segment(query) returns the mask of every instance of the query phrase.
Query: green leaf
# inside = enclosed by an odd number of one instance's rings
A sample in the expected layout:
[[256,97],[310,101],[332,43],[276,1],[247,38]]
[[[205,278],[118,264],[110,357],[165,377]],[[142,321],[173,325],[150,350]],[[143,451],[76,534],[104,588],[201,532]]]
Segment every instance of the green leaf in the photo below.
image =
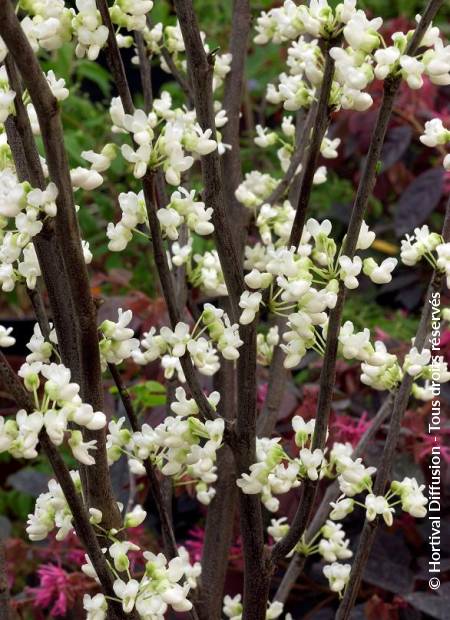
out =
[[83,60],[77,63],[76,72],[78,79],[86,79],[95,83],[100,89],[105,97],[109,96],[110,90],[111,76],[107,70],[95,63],[85,60]]
[[[150,380],[141,383],[135,384],[129,387],[127,391],[132,395],[135,406],[139,409],[144,409],[163,405],[167,402],[166,389],[164,385],[157,381]],[[113,394],[117,394],[118,392],[117,387],[112,387],[109,391]]]

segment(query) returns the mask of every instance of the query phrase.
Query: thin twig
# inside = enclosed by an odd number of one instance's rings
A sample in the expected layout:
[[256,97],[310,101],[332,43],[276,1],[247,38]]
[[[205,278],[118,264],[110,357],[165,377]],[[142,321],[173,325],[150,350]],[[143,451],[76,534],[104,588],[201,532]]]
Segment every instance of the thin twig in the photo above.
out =
[[[326,490],[324,495],[305,533],[305,542],[308,543],[316,534],[325,523],[328,518],[331,511],[331,502],[335,502],[341,493],[337,481],[334,481]],[[393,394],[389,394],[373,419],[371,425],[364,433],[353,451],[352,456],[355,459],[361,456],[369,443],[379,430],[391,413],[393,401]],[[287,570],[284,575],[276,593],[274,599],[284,603],[289,595],[291,589],[304,569],[304,557],[300,554],[296,553],[292,559]]]
[[108,65],[114,78],[115,84],[126,114],[133,114],[133,103],[119,47],[117,41],[115,32],[110,15],[107,0],[96,0],[96,4],[101,16],[103,24],[108,28],[108,38],[107,45],[105,49]]
[[[370,196],[375,183],[377,166],[398,89],[401,82],[401,76],[385,78],[382,104],[379,110],[363,172],[358,188],[344,245],[344,254],[352,258],[355,252],[361,226]],[[325,444],[332,399],[335,382],[338,339],[346,293],[346,289],[341,281],[335,307],[330,313],[324,357],[320,378],[318,403],[312,449],[323,449]],[[307,480],[303,486],[302,497],[289,531],[284,538],[275,544],[272,550],[272,561],[275,563],[287,554],[295,545],[302,536],[307,526],[317,493],[318,484]],[[415,52],[425,32],[443,0],[430,0],[410,42],[406,53],[410,54]],[[300,240],[302,227],[297,227],[296,232],[290,235],[296,246]]]
[[230,71],[225,78],[223,104],[228,120],[223,129],[223,143],[231,145],[231,149],[226,150],[222,157],[223,182],[228,211],[234,224],[234,229],[238,239],[243,233],[243,217],[245,213],[245,209],[235,197],[235,192],[242,178],[242,170],[240,152],[240,116],[242,100],[246,58],[251,21],[250,0],[233,0],[233,7],[231,31],[229,43],[229,50],[232,57]]
[[297,247],[300,242],[302,234],[314,178],[320,153],[321,145],[329,124],[332,107],[330,107],[329,102],[335,67],[334,59],[330,56],[329,52],[331,47],[339,43],[339,39],[331,39],[324,42],[323,51],[325,59],[322,82],[320,88],[316,110],[315,114],[312,121],[312,133],[308,148],[308,152],[302,173],[302,181],[298,201],[296,208],[296,213],[292,228],[288,245]]
[[144,112],[149,113],[153,104],[153,95],[151,75],[151,64],[148,57],[144,40],[142,33],[136,30],[134,33],[134,37],[138,56],[140,77],[144,100]]
[[[149,481],[151,494],[157,509],[160,520],[163,537],[165,543],[165,550],[166,556],[170,559],[178,555],[178,551],[175,537],[170,517],[167,512],[160,485],[155,469],[150,459],[144,459],[144,467]],[[108,368],[117,388],[121,400],[127,415],[132,431],[135,433],[141,430],[129,393],[123,383],[119,372],[115,364],[109,363]]]
[[[55,447],[50,440],[44,428],[39,435],[39,442],[47,456],[73,516],[74,528],[88,555],[93,565],[105,595],[115,598],[112,576],[108,568],[105,557],[102,551],[92,526],[89,520],[89,516],[80,495],[77,491],[66,464]],[[32,399],[2,353],[0,353],[0,382],[15,401],[18,406],[28,411],[33,411],[35,407]],[[113,600],[108,603],[113,614],[111,618],[122,620],[126,618],[137,618],[136,613],[131,616],[125,614],[120,603]]]
[[[374,495],[384,495],[394,460],[401,429],[402,420],[407,407],[414,379],[410,374],[405,373],[395,398],[391,419],[380,463],[375,478],[373,490]],[[357,596],[365,567],[368,560],[380,519],[376,519],[370,522],[366,520],[358,543],[358,547],[352,565],[352,569],[345,593],[336,616],[336,620],[345,620],[349,618]],[[435,294],[440,292],[443,282],[443,272],[434,271],[431,278],[423,308],[419,325],[413,345],[421,352],[426,344],[427,338],[429,333],[432,304]],[[450,197],[447,203],[446,213],[442,235],[446,244],[450,241]]]
[[[58,103],[52,92],[35,55],[15,13],[13,4],[8,0],[0,0],[0,33],[8,49],[13,56],[37,113],[48,164],[50,177],[58,188],[57,213],[55,219],[55,232],[60,247],[64,247],[63,264],[67,278],[66,283],[73,305],[78,333],[78,351],[80,363],[80,384],[82,399],[98,410],[104,409],[99,350],[97,337],[96,310],[91,296],[89,279],[82,249],[80,233],[75,207],[67,157],[64,146],[63,132],[58,109]],[[102,431],[85,431],[86,438],[97,440],[97,456],[95,465],[88,469],[88,485],[89,503],[102,511],[105,526],[110,528],[120,526],[120,516],[112,491],[106,452],[106,432]]]
[[6,559],[4,542],[0,538],[0,620],[11,620],[11,612],[9,590],[8,583],[8,579],[6,569]]

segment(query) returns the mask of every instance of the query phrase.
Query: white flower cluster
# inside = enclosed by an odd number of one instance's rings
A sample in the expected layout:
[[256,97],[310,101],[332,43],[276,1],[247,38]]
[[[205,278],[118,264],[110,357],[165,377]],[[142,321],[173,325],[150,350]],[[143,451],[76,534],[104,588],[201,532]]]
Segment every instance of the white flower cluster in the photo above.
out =
[[[90,60],[96,60],[101,50],[106,44],[108,36],[108,29],[102,22],[101,16],[94,0],[75,0],[75,8],[66,7],[64,0],[25,0],[20,8],[28,14],[21,20],[21,25],[35,53],[41,48],[48,51],[58,50],[64,44],[74,39],[76,44],[75,51],[76,55],[81,58],[85,56]],[[120,28],[124,28],[129,31],[146,29],[146,16],[153,6],[153,2],[149,0],[116,0],[109,9],[112,22]],[[7,52],[2,48],[0,56],[2,61]],[[122,34],[116,36],[124,38]]]
[[413,235],[406,235],[401,244],[401,259],[404,264],[408,266],[415,266],[423,257],[435,269],[445,273],[447,281],[447,287],[450,287],[450,243],[445,243],[441,235],[437,233],[430,232],[429,227],[425,225],[420,228],[416,228]]
[[142,189],[138,194],[132,192],[120,193],[118,199],[122,215],[120,221],[116,224],[108,223],[107,232],[107,236],[109,240],[108,249],[115,252],[123,251],[131,240],[133,236],[133,231],[137,231],[137,225],[146,223],[148,227],[148,221],[145,202]]
[[[141,342],[141,348],[132,352],[133,360],[139,364],[144,365],[161,358],[161,363],[164,370],[165,377],[170,379],[177,373],[179,381],[185,382],[185,378],[181,367],[180,358],[188,354],[201,374],[208,376],[215,374],[220,366],[219,358],[216,351],[219,351],[225,359],[233,361],[239,357],[238,349],[243,343],[239,336],[238,324],[231,324],[227,314],[221,309],[217,308],[211,304],[205,304],[204,309],[198,322],[191,331],[189,325],[181,322],[176,325],[174,331],[168,327],[162,327],[157,335],[155,327],[145,334]],[[210,340],[202,336],[206,331],[209,336]]]
[[[35,504],[34,513],[28,515],[26,532],[31,541],[39,541],[43,540],[56,528],[56,540],[60,541],[65,539],[69,533],[73,531],[73,517],[63,492],[56,480],[51,479],[48,484],[48,492],[42,493],[37,499]],[[82,493],[80,476],[78,471],[71,471],[70,474],[78,494]]]
[[212,208],[205,209],[205,203],[195,200],[195,189],[190,192],[180,186],[179,190],[172,193],[169,204],[164,208],[158,209],[157,216],[159,221],[164,235],[174,241],[178,239],[179,233],[179,228],[185,223],[191,231],[199,235],[210,235],[214,230],[214,225],[210,222],[212,214]]
[[[141,553],[145,561],[144,575],[139,581],[130,575],[127,581],[117,577],[113,584],[114,592],[121,602],[124,612],[128,614],[135,610],[141,618],[152,620],[162,620],[170,609],[176,612],[185,612],[192,609],[192,604],[188,598],[190,591],[197,587],[197,581],[201,573],[201,566],[199,562],[191,564],[187,550],[183,547],[178,547],[178,556],[169,561],[162,553],[157,554],[147,551],[143,551],[136,545],[128,541],[119,541],[110,534],[110,538],[115,541],[108,550],[108,554],[111,558],[117,571],[128,570],[129,565],[128,552]],[[85,593],[83,601],[84,608],[87,612],[87,620],[104,620],[107,616],[107,600],[103,594],[92,596]],[[97,579],[94,569],[86,555],[87,563],[82,566],[82,570],[90,577]]]
[[270,366],[273,356],[274,349],[279,343],[279,331],[278,326],[272,326],[266,334],[260,333],[257,334],[257,363],[263,366]]
[[[212,129],[203,131],[197,122],[195,112],[180,108],[172,109],[172,100],[170,95],[167,91],[163,91],[161,98],[154,101],[152,112],[148,114],[138,108],[133,114],[125,114],[120,98],[113,98],[111,103],[110,112],[114,125],[113,130],[131,135],[136,146],[123,144],[121,148],[122,155],[126,160],[134,165],[133,171],[136,178],[142,178],[148,169],[153,170],[162,166],[167,183],[177,186],[180,184],[181,174],[191,168],[194,162],[194,156],[209,154],[218,147],[217,141],[211,139]],[[158,134],[155,130],[161,125],[161,121],[165,121]]]
[[283,494],[300,485],[302,480],[307,479],[315,481],[328,474],[328,465],[323,451],[318,449],[312,450],[310,446],[315,425],[314,420],[305,422],[301,416],[295,416],[292,421],[292,426],[295,433],[295,443],[299,450],[296,457],[292,458],[288,455],[280,444],[281,438],[257,438],[256,449],[257,462],[251,465],[249,473],[245,473],[237,480],[237,484],[245,494],[261,494],[261,500],[267,509],[272,512],[276,512],[279,507],[279,501],[274,495]]
[[[377,470],[373,467],[365,467],[360,458],[355,460],[351,457],[353,449],[351,444],[334,443],[325,461],[324,453],[318,454],[313,466],[315,473],[307,468],[313,459],[309,449],[305,465],[305,444],[309,442],[314,430],[314,419],[307,422],[297,415],[293,420],[296,445],[300,447],[300,468],[306,469],[308,477],[317,480],[317,470],[321,467],[321,475],[337,478],[342,495],[331,506],[330,518],[311,540],[306,543],[303,537],[290,553],[298,552],[307,556],[319,553],[327,563],[322,570],[329,582],[330,589],[341,594],[347,583],[351,569],[351,565],[340,563],[352,557],[352,553],[342,525],[333,521],[344,519],[357,506],[361,506],[365,511],[367,520],[371,521],[378,517],[382,517],[388,526],[392,525],[396,506],[400,503],[403,510],[416,518],[423,518],[426,514],[427,499],[423,493],[424,485],[419,486],[414,478],[405,478],[400,482],[394,480],[385,496],[375,496],[372,491],[372,476]],[[280,472],[280,456],[284,450],[279,445],[279,440],[270,440],[272,447],[272,460],[260,461],[251,467],[251,475],[242,477],[237,483],[245,493],[257,493],[262,491],[262,501],[264,501],[264,488],[261,481],[273,480]],[[285,516],[277,519],[272,519],[267,533],[277,542],[286,536],[290,527]],[[364,503],[355,498],[362,493],[366,493]],[[296,461],[285,456],[290,465]],[[267,470],[272,467],[272,473],[268,475]],[[270,509],[270,503],[265,503],[266,507]],[[275,510],[279,507],[272,502]]]
[[[231,620],[242,620],[243,606],[241,600],[243,599],[239,593],[233,597],[227,595],[224,597],[222,610],[225,617]],[[283,603],[276,601],[271,603],[269,602],[267,607],[266,616],[265,615],[266,620],[274,620],[280,617],[283,611]],[[291,618],[290,614],[287,614],[286,619]]]
[[331,47],[330,54],[335,62],[335,71],[331,94],[330,105],[364,112],[373,104],[372,98],[365,90],[375,78],[383,80],[390,76],[401,74],[411,88],[417,89],[423,86],[423,75],[427,75],[431,82],[441,85],[450,83],[450,46],[443,45],[438,27],[430,26],[425,34],[419,47],[429,49],[412,57],[405,53],[413,32],[395,32],[392,36],[392,45],[386,45],[379,31],[383,23],[381,18],[368,19],[364,11],[356,9],[356,0],[346,0],[333,10],[326,0],[313,0],[308,6],[302,5],[298,6],[291,0],[285,0],[282,6],[261,14],[257,21],[255,42],[261,44],[291,41],[287,63],[290,72],[280,74],[278,90],[272,83],[268,88],[267,99],[274,104],[283,103],[285,109],[293,111],[310,105],[314,98],[314,89],[320,85],[323,73],[324,58],[320,48],[318,39],[334,40],[341,31],[347,47]]
[[[113,463],[125,453],[129,458],[129,465],[132,472],[139,475],[146,473],[142,462],[148,459],[165,475],[174,477],[175,484],[194,483],[198,500],[204,504],[209,504],[215,493],[215,489],[211,485],[217,480],[216,465],[216,454],[222,443],[225,422],[221,418],[203,423],[198,418],[198,407],[193,399],[188,399],[184,389],[180,387],[176,391],[176,399],[170,407],[177,417],[168,417],[156,427],[152,428],[147,424],[143,425],[141,431],[132,434],[129,430],[123,427],[125,419],[110,422],[107,438],[107,447],[109,462]],[[221,397],[218,392],[213,392],[207,398],[214,411]]]
[[25,282],[29,289],[35,288],[37,278],[41,273],[32,239],[42,230],[44,217],[54,217],[56,213],[56,205],[57,189],[54,183],[49,183],[44,191],[32,188],[28,182],[19,182],[12,167],[5,167],[0,172],[0,281],[3,291],[11,291],[15,288],[16,282]]
[[106,320],[101,323],[99,330],[102,336],[99,343],[102,365],[105,370],[108,363],[119,364],[132,356],[133,352],[139,348],[139,340],[134,337],[134,330],[128,327],[133,318],[131,309],[124,312],[121,308],[118,311],[118,318],[117,322]]
[[[435,118],[425,123],[424,132],[420,138],[420,141],[425,145],[431,148],[446,145],[450,142],[450,131],[445,128],[441,119]],[[450,153],[445,155],[443,162],[443,166],[446,171],[450,171]],[[448,52],[449,61],[450,63],[450,48]]]
[[[293,121],[293,116],[289,115],[284,117],[281,126],[281,136],[274,131],[264,128],[260,125],[256,126],[257,137],[254,140],[255,144],[261,148],[267,148],[276,145],[280,145],[276,153],[279,160],[282,172],[286,172],[290,166],[292,155],[296,148],[295,139],[295,127]],[[236,197],[241,196],[243,204],[248,207],[261,207],[260,214],[265,207],[270,209],[270,205],[265,205],[261,200],[258,205],[253,204],[252,196],[248,192],[254,193],[251,186],[253,181],[258,188],[258,180],[267,176],[257,172],[247,174],[244,182],[237,188]],[[321,145],[321,155],[326,159],[335,159],[338,155],[337,150],[341,141],[339,138],[331,139],[325,136]],[[325,166],[319,166],[316,171],[312,182],[316,185],[324,183],[327,178],[327,170]],[[300,174],[303,165],[299,164],[294,174]]]
[[[352,259],[342,254],[342,245],[339,251],[331,235],[331,221],[325,220],[320,224],[314,218],[307,221],[298,249],[290,248],[276,241],[277,233],[285,234],[277,227],[276,218],[271,222],[266,219],[261,236],[265,245],[257,243],[252,247],[246,245],[244,268],[250,271],[245,276],[246,285],[255,292],[246,291],[242,293],[239,305],[243,310],[239,322],[246,324],[254,321],[263,298],[260,290],[269,288],[269,308],[273,313],[288,317],[288,330],[282,336],[286,344],[281,345],[286,354],[285,366],[290,369],[298,364],[311,347],[323,355],[324,337],[328,319],[328,313],[336,304],[339,278],[349,288],[356,288],[361,270],[376,284],[386,283],[393,279],[391,273],[397,263],[396,259],[387,259],[378,265],[373,258],[362,259],[357,255]],[[357,250],[367,250],[372,244],[376,236],[363,221],[357,244]]]
[[[302,539],[287,556],[291,556],[295,551],[307,557],[318,552],[327,563],[323,568],[323,573],[328,579],[331,590],[341,593],[347,582],[350,566],[351,565],[344,565],[338,562],[344,560],[351,558],[353,554],[349,547],[350,541],[346,536],[342,524],[338,524],[328,519],[325,524],[311,540],[307,544]],[[277,542],[283,538],[288,532],[290,528],[285,517],[271,520],[271,524],[267,529],[269,535]],[[343,580],[337,581],[336,576],[341,571]],[[317,538],[321,538],[318,543]],[[345,566],[349,567],[344,569]]]
[[[187,65],[184,42],[178,20],[175,25],[165,26],[160,22],[151,27],[145,27],[142,31],[143,37],[147,47],[147,51],[150,56],[159,55],[159,59],[162,70],[170,74],[171,70],[164,57],[160,52],[163,46],[170,55],[173,63],[176,68],[183,73],[187,74]],[[216,91],[223,83],[224,79],[230,70],[231,62],[232,57],[230,53],[214,53],[213,80],[213,91]],[[119,42],[119,46],[130,47],[133,43],[131,38],[118,35],[120,37]],[[204,32],[200,32],[206,54],[210,53],[210,48],[206,42],[206,36]],[[216,123],[216,127],[222,126],[226,122],[223,111],[222,122]],[[137,55],[132,59],[135,64],[139,63]],[[214,103],[219,105],[218,100]]]
[[[26,390],[33,395],[34,409],[29,413],[24,408],[17,412],[15,419],[0,418],[0,452],[8,452],[15,458],[36,459],[40,432],[45,429],[53,445],[60,446],[66,437],[74,458],[86,465],[91,465],[96,461],[90,452],[96,449],[96,440],[84,442],[80,429],[73,428],[73,424],[92,430],[98,430],[106,426],[106,418],[103,412],[95,412],[90,404],[83,403],[79,395],[80,388],[78,384],[71,382],[71,371],[62,364],[50,362],[51,355],[55,351],[56,337],[53,329],[50,335],[51,342],[45,342],[39,327],[35,326],[33,337],[27,347],[31,351],[26,361],[19,370],[19,376],[23,379]],[[9,337],[10,331],[1,329],[3,346],[10,346],[15,338]],[[44,378],[42,396],[38,393]]]

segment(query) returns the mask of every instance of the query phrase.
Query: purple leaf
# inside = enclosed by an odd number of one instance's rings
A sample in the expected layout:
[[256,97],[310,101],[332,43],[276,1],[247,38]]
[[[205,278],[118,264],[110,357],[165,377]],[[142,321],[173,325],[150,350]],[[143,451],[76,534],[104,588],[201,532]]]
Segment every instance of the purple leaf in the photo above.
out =
[[401,158],[406,151],[411,142],[412,136],[412,129],[406,125],[392,128],[388,133],[385,140],[381,154],[382,168],[382,172],[384,172],[401,159]]
[[408,187],[400,198],[397,204],[394,217],[395,229],[397,236],[399,237],[406,233],[412,232],[414,228],[423,224],[434,210],[440,201],[443,191],[444,168],[435,168],[427,171],[419,175]]

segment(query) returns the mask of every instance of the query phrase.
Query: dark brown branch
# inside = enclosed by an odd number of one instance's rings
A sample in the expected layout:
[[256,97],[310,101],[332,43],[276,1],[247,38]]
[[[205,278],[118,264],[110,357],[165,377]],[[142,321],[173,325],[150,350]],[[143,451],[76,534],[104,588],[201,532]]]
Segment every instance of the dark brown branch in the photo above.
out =
[[6,564],[5,547],[3,542],[0,538],[0,620],[11,620],[12,616],[11,611],[7,574],[6,569]]
[[[362,175],[358,188],[344,245],[344,254],[352,258],[355,252],[361,226],[370,196],[375,183],[377,167],[397,92],[401,82],[401,76],[386,78],[384,85],[384,91],[382,103],[378,113]],[[311,449],[324,448],[335,381],[338,339],[346,293],[345,287],[341,281],[335,308],[330,313],[324,359],[320,377],[319,392],[315,428]],[[287,535],[273,547],[272,557],[275,561],[285,556],[302,536],[307,526],[309,513],[312,509],[318,489],[317,483],[311,484],[307,481],[301,502]],[[430,1],[408,47],[408,54],[415,52],[428,26],[443,0],[430,0]],[[299,227],[296,232],[291,234],[291,239],[297,246],[301,236],[301,231]]]
[[188,80],[176,66],[171,54],[167,48],[163,46],[161,49],[161,53],[165,62],[169,69],[171,74],[182,90],[186,97],[188,106],[191,109],[193,105],[193,95],[191,87]]
[[[58,103],[51,91],[47,81],[9,0],[0,0],[0,33],[8,49],[13,56],[37,113],[48,164],[50,178],[54,181],[58,189],[57,206],[58,210],[55,218],[55,232],[60,248],[64,247],[63,259],[67,288],[72,300],[78,333],[78,351],[81,369],[81,395],[84,401],[89,403],[97,410],[103,409],[103,398],[99,350],[97,337],[96,312],[90,292],[90,285],[81,245],[80,234],[73,197],[68,161],[64,146],[64,138],[58,110]],[[97,440],[97,456],[95,465],[88,470],[90,479],[88,491],[90,503],[102,511],[106,528],[120,525],[120,515],[112,491],[106,453],[106,433],[102,431],[86,431],[86,437]]]
[[[169,266],[157,214],[156,190],[155,185],[155,175],[149,170],[142,180],[144,195],[152,240],[155,263],[167,306],[172,328],[182,319],[181,314],[177,301],[173,279]],[[131,98],[127,98],[126,93],[129,89],[124,67],[116,41],[115,36],[108,40],[108,48],[110,47],[108,58],[109,67],[117,84],[121,84],[119,92],[124,109],[126,113],[133,114],[134,108]],[[217,415],[210,405],[200,385],[190,357],[186,354],[180,361],[188,385],[193,397],[199,406],[200,412],[205,419],[215,419]],[[103,22],[113,32],[112,24],[109,18]],[[98,5],[103,4],[105,0],[98,0]]]
[[101,16],[103,23],[108,29],[108,40],[105,50],[107,58],[107,62],[113,76],[118,93],[123,105],[124,109],[127,114],[133,114],[133,103],[120,51],[118,46],[114,29],[110,15],[107,0],[96,0],[96,4]]
[[330,94],[333,81],[335,63],[329,52],[332,46],[338,44],[339,40],[335,39],[324,41],[323,52],[325,59],[323,75],[315,114],[312,123],[312,133],[308,148],[308,152],[302,173],[302,180],[298,202],[296,208],[296,213],[292,228],[288,246],[298,246],[302,235],[306,214],[318,161],[322,142],[329,124],[332,109],[329,105]]
[[[212,218],[215,229],[215,240],[231,303],[231,316],[236,319],[238,312],[238,304],[241,293],[245,289],[242,266],[226,209],[223,182],[221,172],[220,157],[217,150],[211,153],[201,157],[205,204],[213,209],[213,214]],[[196,17],[191,0],[175,0],[174,4],[185,44],[189,76],[192,86],[197,119],[203,130],[212,129],[212,139],[216,138],[215,123],[215,117],[212,93],[213,57],[207,55],[204,49]]]
[[[79,361],[76,325],[74,312],[70,297],[67,293],[66,277],[62,268],[63,264],[62,253],[57,240],[52,220],[44,220],[42,231],[33,240],[49,299],[56,330],[60,340],[60,350],[63,362],[71,369],[75,381],[80,382]],[[12,89],[16,92],[14,105],[16,114],[9,116],[5,123],[7,138],[12,154],[19,181],[28,181],[34,188],[45,189],[45,182],[40,160],[27,113],[22,100],[22,89],[20,77],[12,57],[8,54],[5,63],[9,81]],[[34,293],[30,291],[30,299],[35,307],[32,297]]]
[[[39,442],[51,465],[57,480],[60,485],[73,516],[74,528],[93,565],[104,592],[108,596],[115,597],[113,589],[113,579],[107,565],[106,560],[89,519],[88,513],[79,493],[77,492],[69,471],[58,451],[52,444],[44,428],[39,435]],[[0,353],[0,383],[11,396],[19,407],[31,412],[35,409],[33,401],[2,353]],[[128,618],[136,619],[136,615],[129,616],[124,613],[121,605],[115,601],[109,601],[112,620],[124,620]]]
[[[284,395],[288,376],[288,372],[283,365],[285,355],[279,343],[274,349],[273,357],[270,365],[268,387],[263,409],[257,422],[257,435],[260,437],[270,437],[275,427],[282,400]],[[283,317],[277,317],[276,324],[278,328],[280,340],[285,329],[287,320]]]
[[[316,113],[317,104],[313,103],[308,112],[304,121],[299,128],[296,129],[296,146],[287,170],[284,175],[270,195],[264,200],[263,204],[268,204],[272,205],[282,199],[285,193],[289,188],[293,182],[299,165],[302,164],[311,134],[313,123]],[[301,183],[302,172],[298,176]]]
[[[160,484],[154,467],[150,459],[145,459],[144,464],[145,470],[149,481],[151,494],[159,515],[163,537],[165,542],[165,553],[169,560],[178,555],[178,551],[170,517],[166,509],[166,505],[162,493]],[[115,383],[120,397],[128,418],[131,428],[134,433],[141,431],[141,426],[140,426],[128,391],[124,385],[117,367],[113,364],[108,364],[108,368]]]
[[[153,246],[154,258],[167,307],[171,324],[173,329],[181,320],[181,314],[177,302],[172,274],[171,274],[163,241],[157,213],[156,196],[153,173],[149,172],[143,177],[143,188]],[[185,354],[180,360],[181,365],[186,378],[186,381],[203,417],[207,419],[213,419],[218,416],[209,403],[200,385],[193,365],[189,355]]]
[[[414,378],[406,373],[402,380],[395,399],[389,428],[380,463],[375,478],[373,490],[374,495],[384,495],[389,479],[401,430],[401,425],[408,403]],[[336,616],[337,620],[345,620],[349,618],[357,596],[364,571],[375,537],[380,520],[378,518],[370,522],[366,520],[358,543],[358,547],[352,564],[352,568],[348,584],[342,601]],[[440,272],[434,272],[430,282],[422,311],[419,326],[413,343],[420,353],[425,346],[428,338],[432,308],[432,302],[435,294],[440,292],[442,287],[444,274]],[[450,241],[450,199],[448,199],[445,220],[442,234],[446,244]]]
[[240,117],[248,42],[251,20],[250,4],[248,0],[234,0],[229,50],[232,56],[230,71],[225,79],[223,103],[223,107],[226,112],[228,120],[223,129],[223,143],[231,145],[231,150],[226,150],[222,157],[223,183],[228,212],[234,223],[234,227],[237,238],[242,236],[243,230],[243,219],[245,215],[245,209],[235,197],[235,192],[242,178],[242,172],[240,152]]
[[[223,445],[217,454],[217,480],[215,484],[216,493],[208,508],[205,527],[204,544],[202,554],[202,582],[200,608],[201,620],[212,620],[221,617],[222,601],[230,549],[234,528],[237,491],[235,465],[232,451],[228,445]],[[223,360],[218,372],[214,377],[214,387],[221,393],[220,414],[227,420],[232,421],[236,416],[236,380],[233,362]]]
[[153,104],[153,95],[151,75],[151,64],[148,57],[145,44],[142,33],[135,30],[134,35],[138,56],[140,77],[144,100],[144,112],[149,113]]
[[[227,212],[219,156],[217,150],[201,158],[206,205],[213,208],[213,221],[215,229],[215,240],[231,304],[230,315],[236,321],[240,296],[245,287],[240,252],[233,238],[231,226]],[[269,573],[264,548],[264,532],[260,499],[256,496],[239,493],[241,532],[243,540],[245,571],[243,620],[264,620],[269,584]],[[238,473],[246,472],[255,459],[256,417],[256,331],[255,322],[240,329],[240,333],[243,343],[238,363],[238,413],[233,447]],[[203,130],[211,129],[215,138],[215,120],[212,93],[213,58],[205,53],[196,17],[191,0],[175,0],[174,4],[185,44],[189,75],[193,91],[197,119]]]
[[43,336],[45,340],[49,341],[50,331],[50,326],[42,296],[39,291],[37,287],[34,289],[26,289],[31,302],[35,315]]
[[[330,503],[336,501],[341,493],[337,481],[334,481],[326,490],[324,495],[318,507],[315,511],[312,519],[305,533],[305,539],[306,543],[311,540],[325,523],[328,518],[331,511]],[[373,419],[371,425],[365,432],[356,446],[351,456],[355,459],[363,455],[365,450],[369,443],[379,430],[391,413],[393,402],[393,394],[390,394],[386,399]],[[304,569],[304,562],[305,558],[300,554],[296,553],[290,563],[288,569],[284,575],[273,600],[285,602],[291,589]]]

